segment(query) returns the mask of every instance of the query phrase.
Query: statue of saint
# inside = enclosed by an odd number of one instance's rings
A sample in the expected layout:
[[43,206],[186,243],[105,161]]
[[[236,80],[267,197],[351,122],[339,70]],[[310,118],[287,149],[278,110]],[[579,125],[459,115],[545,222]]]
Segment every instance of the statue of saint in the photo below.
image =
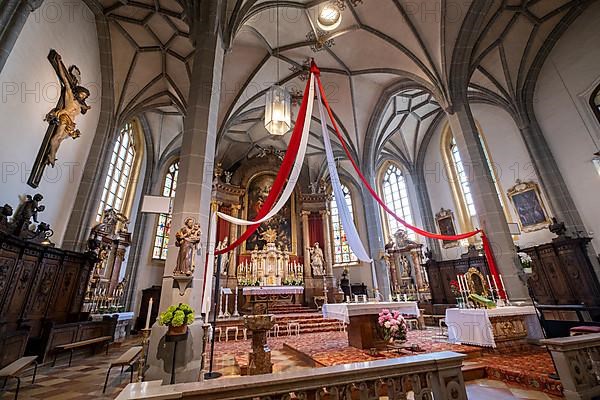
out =
[[27,195],[25,199],[18,207],[12,219],[13,233],[18,236],[24,229],[28,229],[32,218],[35,223],[39,223],[38,218],[37,220],[38,212],[44,212],[45,206],[39,204],[43,199],[42,195],[38,193],[33,196]]
[[[221,255],[221,273],[223,274],[227,274],[228,270],[229,262],[229,253],[225,253]],[[217,251],[222,250],[228,247],[228,238],[227,236],[217,245],[216,249]]]
[[313,271],[313,276],[325,276],[325,271],[324,266],[325,262],[323,252],[320,248],[318,242],[315,242],[314,247],[310,248],[310,255],[312,271]]
[[80,70],[75,66],[71,66],[67,71],[61,60],[61,56],[54,50],[51,50],[48,57],[57,73],[63,88],[58,105],[47,114],[44,120],[56,127],[51,136],[46,160],[46,164],[55,165],[57,151],[62,141],[69,136],[74,139],[80,137],[80,131],[76,129],[75,118],[80,114],[85,114],[91,107],[87,105],[85,101],[90,95],[89,90],[79,85],[80,83]]
[[179,248],[176,266],[173,272],[174,275],[192,275],[194,268],[194,254],[200,241],[201,232],[199,224],[197,224],[194,218],[186,218],[184,225],[176,234],[175,246]]

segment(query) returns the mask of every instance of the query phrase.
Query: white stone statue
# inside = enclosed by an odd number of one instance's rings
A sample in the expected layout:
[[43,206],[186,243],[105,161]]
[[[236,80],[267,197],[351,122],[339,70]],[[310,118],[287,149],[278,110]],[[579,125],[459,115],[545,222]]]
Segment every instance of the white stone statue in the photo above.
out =
[[314,247],[309,248],[310,253],[311,265],[313,273],[313,276],[325,276],[325,271],[324,266],[325,262],[323,252],[319,246],[319,242],[315,242]]
[[[229,262],[229,253],[225,253],[221,255],[221,273],[223,274],[227,274],[228,270]],[[228,245],[228,238],[227,236],[222,240],[224,241],[219,242],[215,250],[217,251],[225,249]]]

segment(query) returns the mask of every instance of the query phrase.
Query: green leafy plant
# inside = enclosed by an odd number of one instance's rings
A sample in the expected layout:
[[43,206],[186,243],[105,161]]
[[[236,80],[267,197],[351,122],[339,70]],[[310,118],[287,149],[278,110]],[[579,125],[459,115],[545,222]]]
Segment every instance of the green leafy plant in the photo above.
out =
[[164,312],[159,315],[159,324],[167,326],[179,327],[183,325],[188,325],[192,324],[195,318],[194,315],[194,311],[189,305],[184,303],[180,303],[179,305],[172,305]]

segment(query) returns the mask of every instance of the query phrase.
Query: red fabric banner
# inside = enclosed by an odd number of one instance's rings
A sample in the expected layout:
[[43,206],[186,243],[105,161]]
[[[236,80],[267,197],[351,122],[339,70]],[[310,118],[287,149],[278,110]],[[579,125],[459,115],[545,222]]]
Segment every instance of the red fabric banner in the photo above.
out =
[[[412,225],[408,223],[393,212],[377,194],[368,182],[358,167],[355,161],[351,156],[346,143],[340,132],[329,104],[326,97],[325,91],[322,85],[319,74],[316,74],[316,79],[321,96],[337,136],[348,158],[361,180],[372,196],[382,207],[388,213],[394,217],[399,222],[407,228],[425,237],[442,240],[455,241],[465,239],[476,235],[482,233],[482,241],[486,258],[491,274],[496,278],[496,282],[501,283],[489,241],[482,230],[475,231],[457,235],[444,235],[428,232]],[[506,299],[506,295],[503,288],[499,288],[499,294],[501,298]]]
[[[302,102],[289,144],[283,160],[270,192],[254,220],[262,219],[271,209],[276,202],[289,176],[297,154],[302,136],[308,101],[314,101],[314,99],[308,99],[309,86],[311,81],[310,78],[306,85]],[[257,230],[260,224],[255,224],[247,227],[245,232],[233,243],[226,248],[215,252],[216,255],[227,253],[240,245]]]
[[322,218],[320,214],[311,214],[308,219],[309,225],[309,233],[310,243],[304,245],[306,246],[313,246],[315,242],[319,243],[321,248],[324,248],[324,238],[323,225]]

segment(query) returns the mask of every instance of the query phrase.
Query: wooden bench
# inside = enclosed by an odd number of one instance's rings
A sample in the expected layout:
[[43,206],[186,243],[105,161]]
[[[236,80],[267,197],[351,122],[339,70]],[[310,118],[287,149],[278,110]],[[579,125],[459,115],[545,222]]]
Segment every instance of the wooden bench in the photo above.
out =
[[73,351],[79,348],[102,343],[106,344],[106,353],[108,356],[109,345],[113,338],[112,336],[102,336],[96,338],[59,345],[54,348],[54,359],[52,365],[54,367],[56,362],[57,354],[63,351],[70,351],[69,363],[68,365],[70,368],[72,359]]
[[140,355],[142,350],[142,346],[134,346],[128,350],[123,354],[116,360],[110,363],[107,373],[103,390],[103,394],[105,392],[109,377],[110,372],[112,368],[121,366],[121,375],[125,366],[129,366],[131,374],[130,377],[130,383],[134,382],[133,381],[133,375],[135,363]]
[[32,381],[32,385],[34,383],[37,371],[37,360],[38,356],[26,356],[18,359],[0,370],[0,378],[4,378],[4,382],[3,387],[5,387],[7,382],[8,378],[13,378],[17,379],[17,385],[14,399],[17,399],[20,387],[20,376],[23,371],[27,368],[33,364],[34,365],[34,369]]

